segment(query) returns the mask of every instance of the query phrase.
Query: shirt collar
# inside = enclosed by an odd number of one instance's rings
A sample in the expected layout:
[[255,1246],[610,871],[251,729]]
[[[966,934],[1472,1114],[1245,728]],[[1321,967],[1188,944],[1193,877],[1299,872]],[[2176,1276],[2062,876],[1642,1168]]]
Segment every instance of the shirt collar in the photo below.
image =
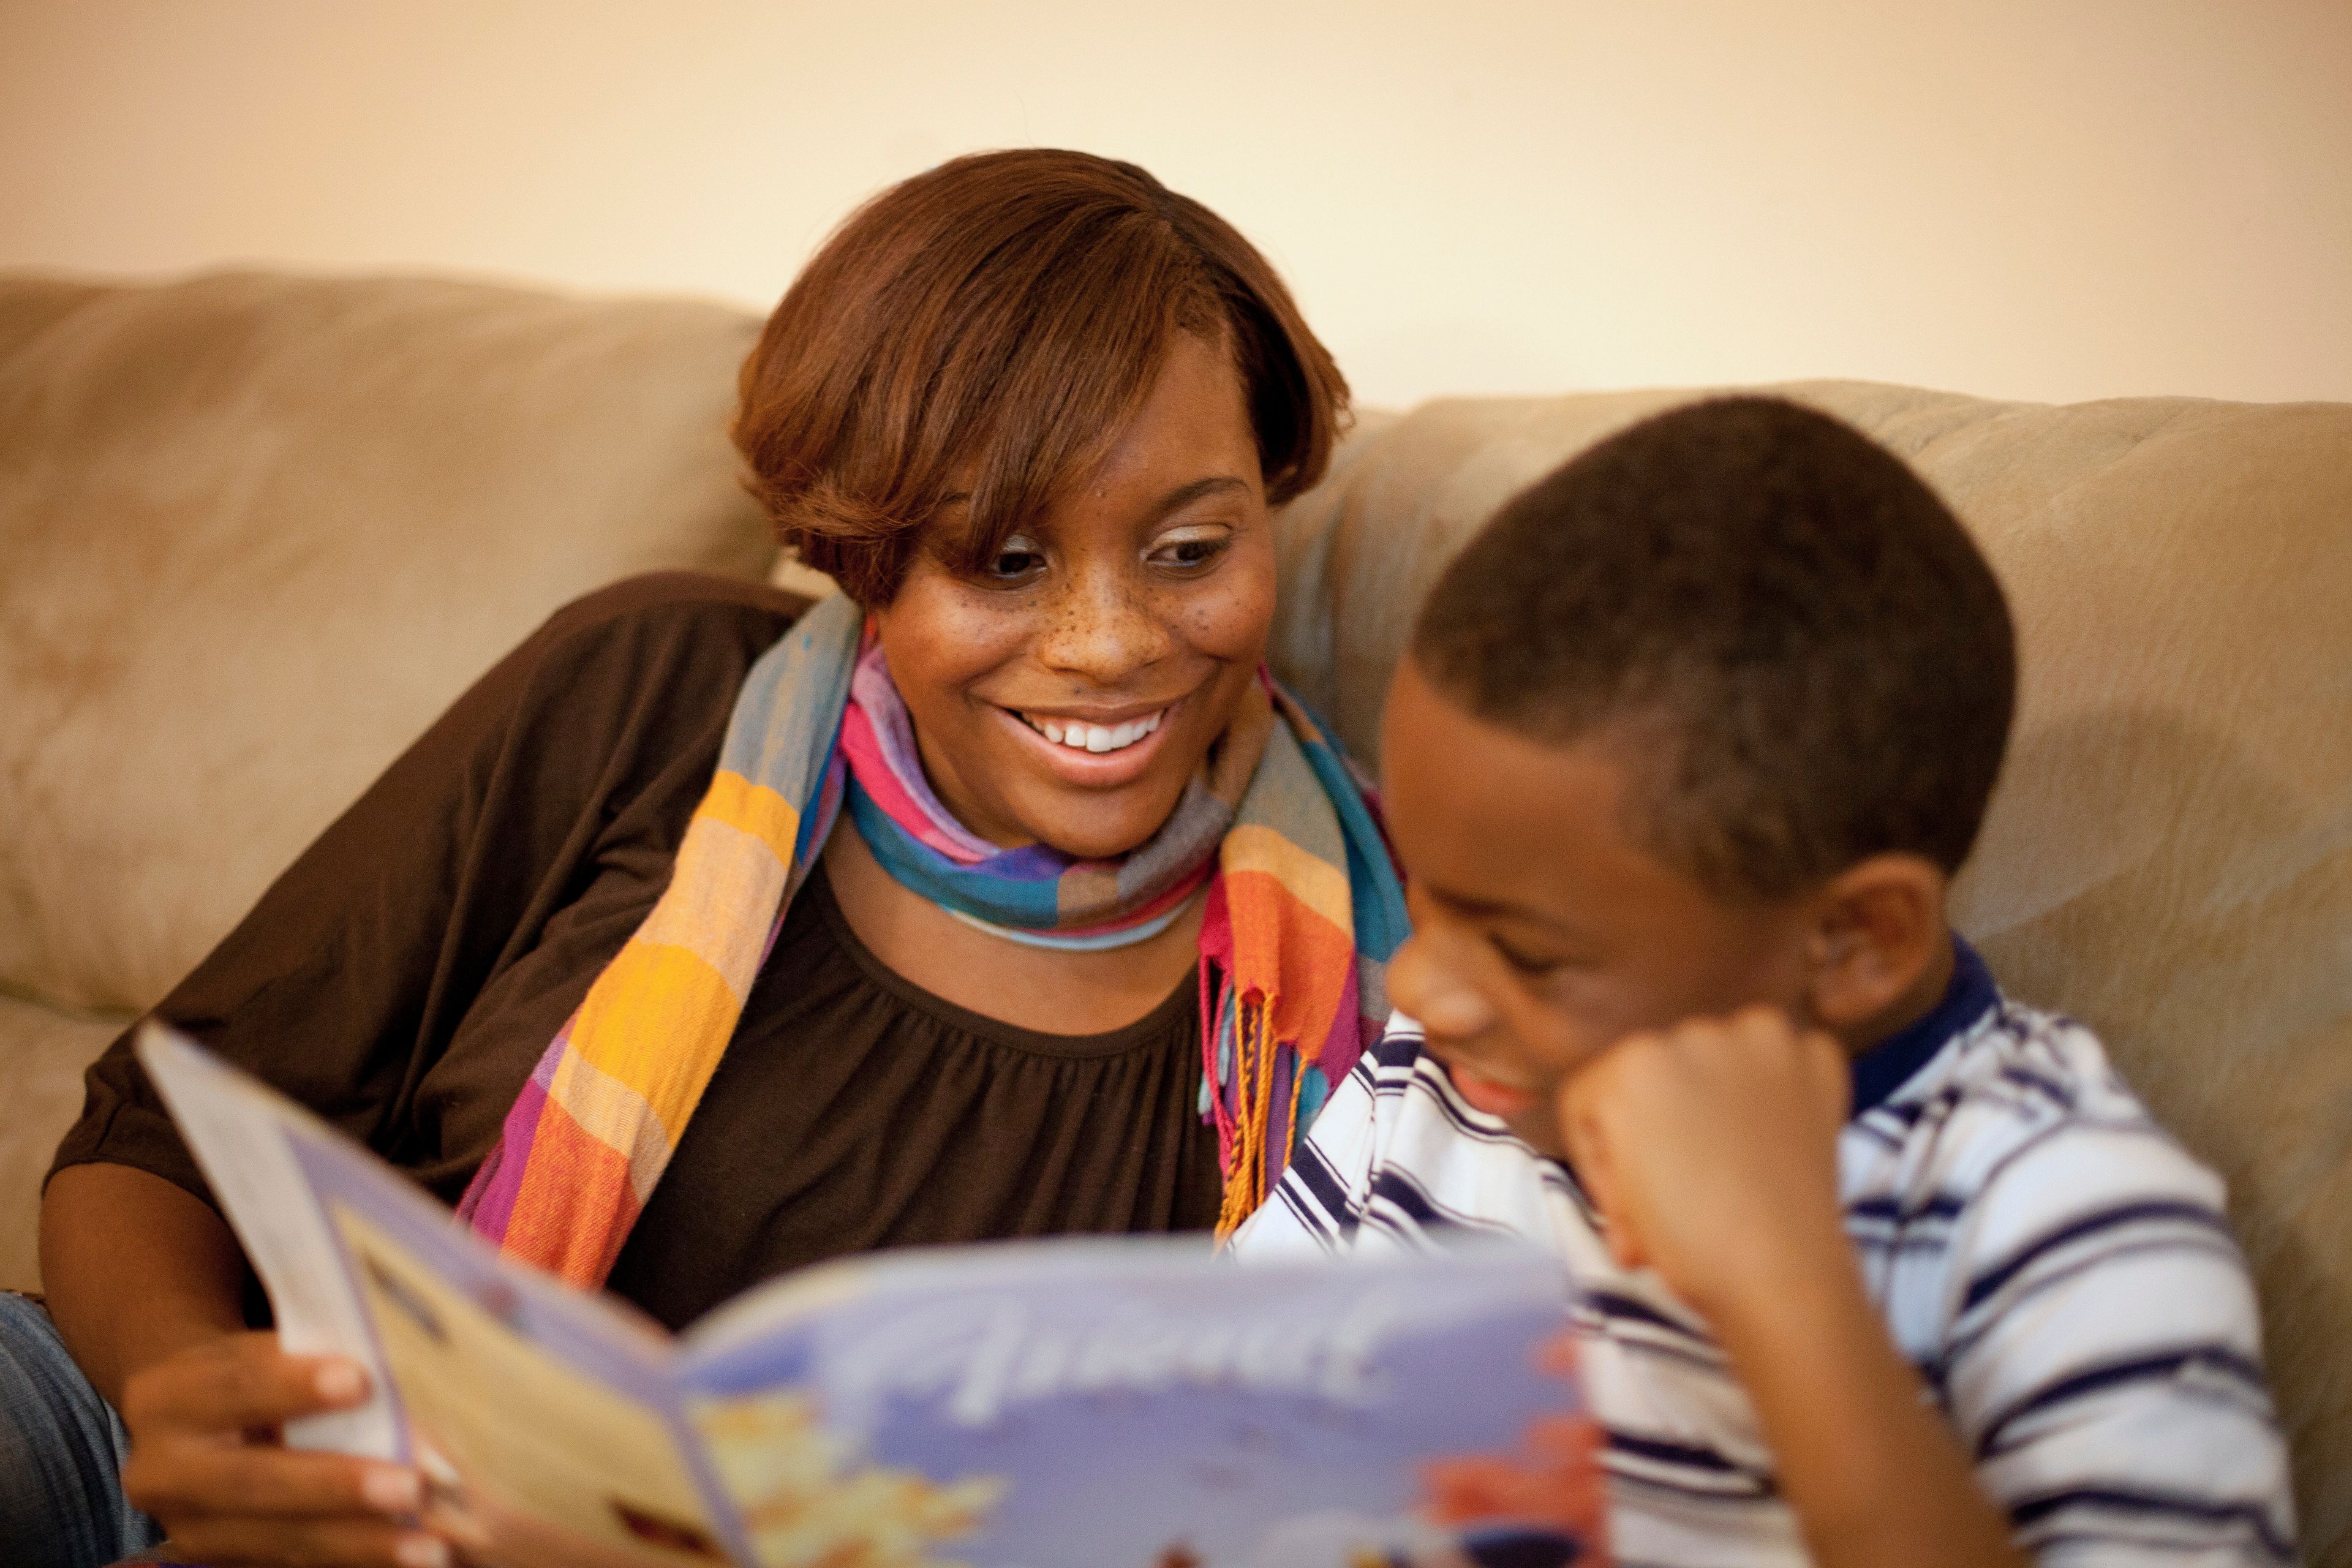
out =
[[1968,1029],[2000,1002],[1999,992],[1982,958],[1956,932],[1951,937],[1955,958],[1953,973],[1942,998],[1928,1013],[1904,1028],[1852,1060],[1852,1120],[1884,1103],[1936,1055],[1948,1041]]

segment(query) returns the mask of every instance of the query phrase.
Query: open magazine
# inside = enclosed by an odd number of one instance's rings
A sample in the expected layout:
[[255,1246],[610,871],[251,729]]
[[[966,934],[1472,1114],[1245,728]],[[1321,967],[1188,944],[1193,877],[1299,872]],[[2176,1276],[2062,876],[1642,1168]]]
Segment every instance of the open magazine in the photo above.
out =
[[1567,1327],[1568,1288],[1556,1259],[1503,1245],[1377,1261],[1243,1266],[1194,1241],[1123,1238],[1007,1243],[887,1253],[811,1268],[747,1292],[674,1339],[616,1299],[589,1295],[497,1254],[396,1171],[279,1095],[153,1024],[138,1047],[268,1289],[287,1349],[351,1356],[372,1369],[377,1394],[365,1407],[296,1424],[289,1443],[415,1462],[432,1480],[433,1517],[482,1562],[520,1568],[679,1568],[715,1563],[874,1568],[1579,1568],[1604,1562],[1595,1428],[1583,1409]]

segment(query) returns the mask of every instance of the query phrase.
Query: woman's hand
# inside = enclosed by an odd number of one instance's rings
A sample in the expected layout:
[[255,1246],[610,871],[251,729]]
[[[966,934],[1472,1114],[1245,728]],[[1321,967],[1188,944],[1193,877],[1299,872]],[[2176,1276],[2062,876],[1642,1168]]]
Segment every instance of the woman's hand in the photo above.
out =
[[122,1480],[130,1501],[162,1520],[180,1558],[205,1563],[437,1568],[452,1560],[445,1542],[403,1521],[419,1507],[419,1477],[397,1466],[284,1448],[278,1435],[284,1421],[359,1405],[368,1394],[363,1373],[345,1361],[285,1355],[272,1334],[246,1331],[241,1314],[245,1261],[226,1224],[208,1205],[161,1177],[131,1167],[95,1163],[59,1170],[49,1182],[42,1207],[42,1268],[52,1319],[95,1388],[121,1411],[133,1443]]
[[198,1343],[137,1371],[125,1384],[120,1407],[133,1446],[122,1477],[129,1500],[162,1521],[178,1558],[216,1565],[318,1565],[322,1568],[444,1568],[453,1560],[446,1542],[410,1523],[423,1504],[421,1477],[398,1465],[283,1447],[278,1434],[285,1421],[356,1405],[369,1392],[362,1370],[341,1359],[293,1356],[281,1352],[272,1332],[241,1332]]

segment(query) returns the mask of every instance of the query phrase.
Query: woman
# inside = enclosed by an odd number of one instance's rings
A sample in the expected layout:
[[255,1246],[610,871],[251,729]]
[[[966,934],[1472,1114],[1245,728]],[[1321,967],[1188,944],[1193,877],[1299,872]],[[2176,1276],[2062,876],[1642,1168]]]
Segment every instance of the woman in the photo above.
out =
[[[847,591],[812,608],[763,590],[687,576],[631,582],[569,607],[489,674],[306,854],[159,1011],[400,1163],[507,1250],[627,1298],[674,1328],[767,1274],[858,1248],[1057,1232],[1231,1227],[1255,1205],[1384,1004],[1379,975],[1402,929],[1402,901],[1376,830],[1336,752],[1261,673],[1276,578],[1269,510],[1316,480],[1344,411],[1345,385],[1264,260],[1218,218],[1130,166],[1062,152],[963,158],[887,192],[848,220],[793,286],[746,364],[735,437],[782,537]],[[446,1543],[404,1522],[417,1478],[396,1467],[287,1450],[249,1434],[363,1397],[352,1368],[282,1355],[257,1321],[242,1256],[121,1044],[102,1058],[44,1199],[44,1270],[56,1327],[81,1373],[50,1379],[46,1456],[67,1514],[128,1522],[82,1555],[135,1543],[144,1508],[190,1556],[224,1563],[439,1563]],[[18,1308],[6,1343],[61,1365],[47,1321]],[[133,1453],[118,1493],[103,1439],[122,1440],[99,1396],[121,1410]]]

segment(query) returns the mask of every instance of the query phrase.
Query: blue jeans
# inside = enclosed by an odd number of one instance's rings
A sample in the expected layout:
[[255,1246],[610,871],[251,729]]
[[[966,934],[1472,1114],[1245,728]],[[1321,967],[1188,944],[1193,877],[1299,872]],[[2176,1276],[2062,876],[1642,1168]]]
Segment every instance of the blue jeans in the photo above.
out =
[[121,1419],[72,1361],[45,1309],[28,1298],[0,1290],[0,1559],[14,1568],[94,1568],[157,1544],[162,1532],[153,1521],[129,1505],[119,1479],[129,1442]]

